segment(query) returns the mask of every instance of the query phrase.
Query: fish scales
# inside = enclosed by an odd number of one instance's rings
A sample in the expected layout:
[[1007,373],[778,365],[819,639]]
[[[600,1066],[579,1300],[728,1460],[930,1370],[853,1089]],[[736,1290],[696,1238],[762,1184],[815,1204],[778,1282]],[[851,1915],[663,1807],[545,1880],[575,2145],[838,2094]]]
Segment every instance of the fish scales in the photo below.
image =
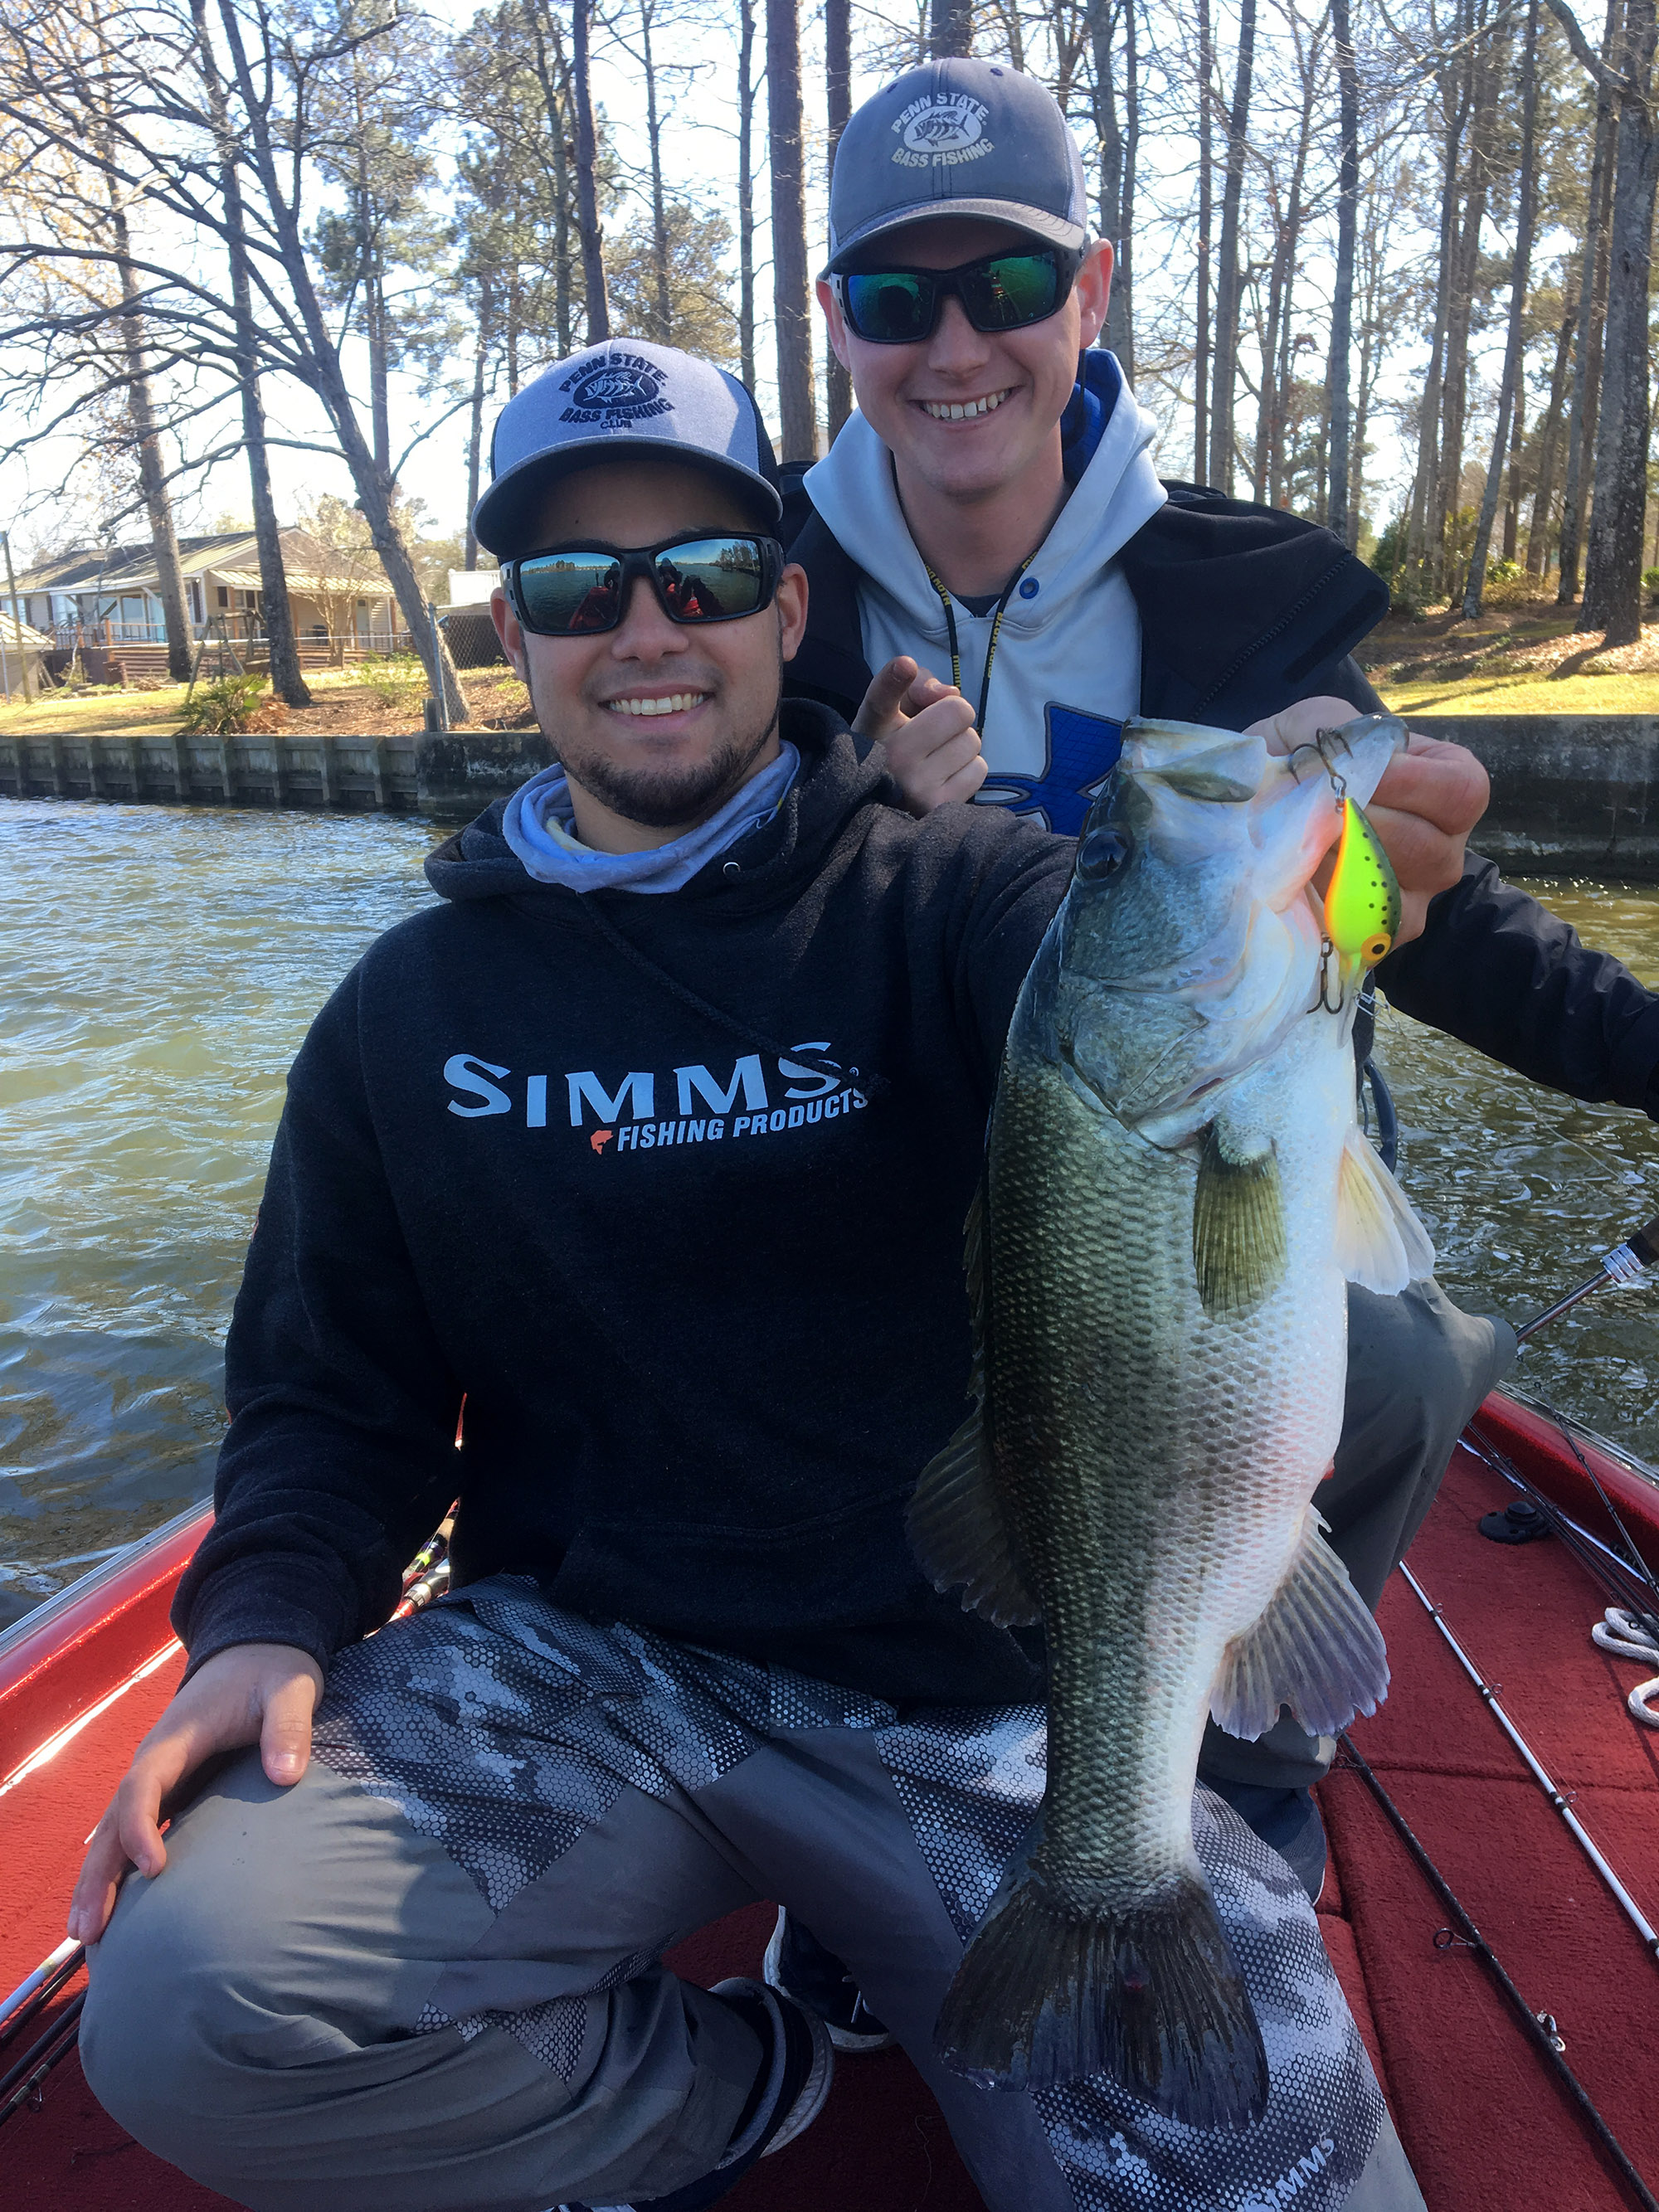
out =
[[[912,1516],[913,1540],[942,1588],[958,1582],[993,1619],[1042,1619],[1049,1657],[1048,1779],[1039,1831],[1010,1869],[939,2015],[944,2054],[979,2079],[1024,2087],[1107,2070],[1160,2109],[1199,2125],[1248,2126],[1267,2096],[1262,2045],[1192,1843],[1191,1792],[1207,1713],[1259,1735],[1287,1701],[1312,1728],[1372,1705],[1387,1683],[1380,1639],[1307,1510],[1340,1436],[1346,1372],[1346,1277],[1396,1290],[1433,1260],[1425,1237],[1356,1131],[1351,1030],[1357,956],[1334,981],[1307,887],[1331,834],[1329,793],[1268,758],[1259,739],[1133,725],[1122,776],[1091,815],[1073,884],[1020,995],[990,1123],[984,1210],[969,1259],[979,1338],[981,1411],[925,1475]],[[1345,773],[1373,787],[1398,738],[1368,720],[1350,732]],[[1103,884],[1084,876],[1104,849]]]

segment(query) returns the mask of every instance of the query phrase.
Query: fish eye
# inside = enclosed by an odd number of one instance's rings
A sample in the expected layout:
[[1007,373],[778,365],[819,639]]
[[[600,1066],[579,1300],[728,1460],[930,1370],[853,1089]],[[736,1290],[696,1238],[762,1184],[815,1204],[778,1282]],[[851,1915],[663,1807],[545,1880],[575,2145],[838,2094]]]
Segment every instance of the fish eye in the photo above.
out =
[[1117,827],[1107,823],[1088,832],[1080,844],[1075,866],[1079,877],[1090,883],[1103,883],[1120,872],[1128,859],[1132,849],[1130,839]]

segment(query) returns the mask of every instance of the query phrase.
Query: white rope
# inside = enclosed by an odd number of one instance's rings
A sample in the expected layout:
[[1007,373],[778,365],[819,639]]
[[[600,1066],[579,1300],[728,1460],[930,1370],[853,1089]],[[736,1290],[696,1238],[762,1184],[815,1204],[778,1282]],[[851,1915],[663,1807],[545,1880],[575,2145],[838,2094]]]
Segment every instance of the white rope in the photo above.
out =
[[[1636,1616],[1625,1608],[1614,1606],[1607,1607],[1603,1620],[1592,1625],[1591,1636],[1597,1647],[1616,1656],[1659,1666],[1659,1642],[1648,1633]],[[1646,1726],[1659,1729],[1659,1712],[1653,1710],[1654,1701],[1659,1698],[1659,1673],[1651,1679],[1638,1685],[1628,1693],[1627,1707],[1634,1718]]]

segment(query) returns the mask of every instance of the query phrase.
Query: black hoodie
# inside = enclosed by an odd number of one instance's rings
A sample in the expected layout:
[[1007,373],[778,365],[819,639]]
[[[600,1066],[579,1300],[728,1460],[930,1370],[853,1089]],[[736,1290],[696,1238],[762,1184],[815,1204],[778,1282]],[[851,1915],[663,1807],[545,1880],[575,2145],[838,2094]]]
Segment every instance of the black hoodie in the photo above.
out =
[[1040,1675],[1018,1644],[930,1589],[910,1559],[902,1516],[921,1468],[965,1415],[969,1342],[959,1251],[995,1074],[1018,988],[1068,876],[1071,846],[994,809],[948,808],[918,823],[825,709],[799,702],[783,710],[804,768],[778,817],[673,894],[578,893],[532,883],[501,837],[497,807],[433,856],[428,872],[446,902],[381,937],[327,1003],[296,1060],[228,1348],[228,1435],[219,1467],[216,1522],[182,1583],[173,1617],[194,1663],[233,1643],[276,1640],[328,1656],[386,1616],[402,1566],[459,1491],[457,1580],[505,1570],[536,1575],[556,1602],[598,1620],[621,1618],[902,1700],[993,1701],[1040,1694]]

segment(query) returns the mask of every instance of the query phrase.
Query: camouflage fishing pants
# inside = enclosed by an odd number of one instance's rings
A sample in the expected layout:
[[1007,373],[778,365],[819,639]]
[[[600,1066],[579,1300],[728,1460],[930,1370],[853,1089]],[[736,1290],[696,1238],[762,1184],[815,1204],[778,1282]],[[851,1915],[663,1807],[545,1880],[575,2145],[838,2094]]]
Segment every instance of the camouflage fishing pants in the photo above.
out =
[[[610,2206],[670,2192],[720,2162],[759,2066],[759,2043],[738,2014],[663,1967],[663,1950],[694,1929],[757,1899],[778,1899],[836,1948],[926,2078],[990,2212],[1423,2212],[1306,1899],[1285,1866],[1206,1790],[1194,1800],[1196,1839],[1262,2027],[1273,2084],[1266,2117],[1244,2135],[1204,2134],[1162,2119],[1103,2080],[1030,2094],[975,2088],[933,2056],[932,2023],[965,1942],[1041,1799],[1046,1743],[1040,1707],[908,1712],[807,1678],[556,1611],[528,1581],[499,1577],[341,1654],[332,1672],[306,1779],[279,1790],[249,1753],[224,1771],[173,1824],[167,1867],[155,1881],[130,1877],[94,1962],[81,2042],[88,2080],[114,2116],[149,2148],[255,2212],[540,2212],[568,2198]],[[835,2133],[835,2100],[793,2158]]]

